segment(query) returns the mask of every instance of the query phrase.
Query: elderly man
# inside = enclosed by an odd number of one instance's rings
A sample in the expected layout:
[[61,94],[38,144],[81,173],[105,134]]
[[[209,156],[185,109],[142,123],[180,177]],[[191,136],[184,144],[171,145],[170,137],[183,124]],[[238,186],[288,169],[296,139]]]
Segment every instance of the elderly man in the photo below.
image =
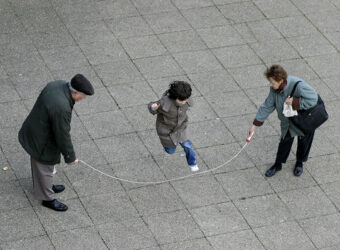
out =
[[62,185],[53,185],[53,179],[54,165],[60,163],[61,153],[66,163],[70,165],[75,163],[76,157],[70,135],[72,110],[75,102],[79,101],[89,95],[94,95],[94,90],[90,82],[82,74],[77,74],[68,82],[60,80],[48,83],[39,96],[30,113],[24,122],[19,132],[19,140],[22,146],[30,156],[31,160],[31,166],[34,194],[36,199],[42,200],[42,205],[57,211],[65,211],[69,208],[64,204],[55,199],[55,193],[61,192],[66,188]]

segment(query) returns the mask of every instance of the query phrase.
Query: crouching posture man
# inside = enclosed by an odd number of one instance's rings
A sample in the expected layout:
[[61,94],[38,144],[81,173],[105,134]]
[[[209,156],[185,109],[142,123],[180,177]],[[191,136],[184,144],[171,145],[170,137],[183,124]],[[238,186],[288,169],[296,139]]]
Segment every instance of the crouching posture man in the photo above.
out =
[[75,102],[79,101],[89,95],[94,95],[94,90],[90,82],[82,74],[77,74],[68,82],[60,80],[48,83],[39,96],[30,113],[24,122],[19,132],[19,140],[21,145],[30,156],[34,195],[36,199],[42,200],[42,205],[57,211],[65,211],[69,208],[64,204],[55,199],[55,193],[61,192],[66,188],[62,185],[53,185],[53,177],[54,165],[60,163],[61,153],[66,163],[70,165],[75,163],[76,157],[70,135],[72,110]]

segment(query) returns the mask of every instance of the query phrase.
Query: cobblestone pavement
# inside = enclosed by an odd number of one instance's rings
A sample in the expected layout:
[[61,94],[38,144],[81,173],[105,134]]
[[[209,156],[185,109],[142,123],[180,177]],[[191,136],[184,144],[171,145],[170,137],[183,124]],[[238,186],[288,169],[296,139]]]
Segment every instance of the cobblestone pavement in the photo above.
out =
[[[203,249],[281,249],[294,250],[315,249],[340,250],[340,87],[340,0],[334,0],[102,0],[0,0],[0,195],[0,249],[141,249],[146,250]],[[274,63],[284,65],[290,75],[299,76],[311,84],[324,99],[331,119],[317,131],[309,160],[301,178],[293,176],[296,145],[282,171],[271,178],[264,177],[264,172],[274,161],[280,134],[279,124],[276,114],[272,114],[247,148],[235,161],[215,172],[194,178],[151,186],[133,185],[112,180],[83,166],[58,166],[54,183],[66,185],[66,190],[57,197],[69,206],[67,213],[58,213],[43,207],[33,198],[29,158],[17,142],[17,132],[46,82],[58,79],[69,80],[75,73],[82,73],[90,79],[95,86],[96,94],[76,104],[72,120],[72,135],[77,156],[105,173],[139,181],[155,181],[190,174],[180,147],[176,154],[169,156],[164,153],[155,131],[155,117],[148,113],[146,104],[159,98],[171,80],[186,80],[192,84],[195,105],[190,112],[189,135],[197,152],[201,170],[211,169],[228,160],[241,148],[256,112],[268,93],[269,87],[263,76],[264,68]]]

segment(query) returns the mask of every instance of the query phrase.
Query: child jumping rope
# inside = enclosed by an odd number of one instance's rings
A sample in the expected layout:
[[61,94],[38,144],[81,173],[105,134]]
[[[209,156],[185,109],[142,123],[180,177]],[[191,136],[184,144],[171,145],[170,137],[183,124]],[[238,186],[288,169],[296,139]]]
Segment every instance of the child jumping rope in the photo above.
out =
[[190,141],[187,137],[187,130],[188,120],[187,111],[189,107],[193,105],[192,100],[190,97],[192,90],[189,83],[182,81],[175,81],[169,84],[169,88],[158,101],[149,103],[148,108],[151,114],[157,114],[156,125],[156,130],[165,151],[169,154],[175,153],[177,144],[180,144],[185,151],[187,162],[192,172],[195,172],[199,170],[196,159],[196,154]]

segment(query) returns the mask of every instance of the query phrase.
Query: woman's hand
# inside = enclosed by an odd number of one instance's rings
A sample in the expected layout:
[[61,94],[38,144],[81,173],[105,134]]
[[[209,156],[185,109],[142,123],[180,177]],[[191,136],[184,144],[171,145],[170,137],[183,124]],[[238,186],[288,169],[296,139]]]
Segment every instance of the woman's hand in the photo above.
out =
[[257,127],[258,126],[253,125],[252,126],[249,130],[248,133],[248,137],[253,136],[255,135],[255,131]]
[[286,100],[285,101],[286,104],[288,105],[292,105],[293,101],[293,97],[288,96]]

